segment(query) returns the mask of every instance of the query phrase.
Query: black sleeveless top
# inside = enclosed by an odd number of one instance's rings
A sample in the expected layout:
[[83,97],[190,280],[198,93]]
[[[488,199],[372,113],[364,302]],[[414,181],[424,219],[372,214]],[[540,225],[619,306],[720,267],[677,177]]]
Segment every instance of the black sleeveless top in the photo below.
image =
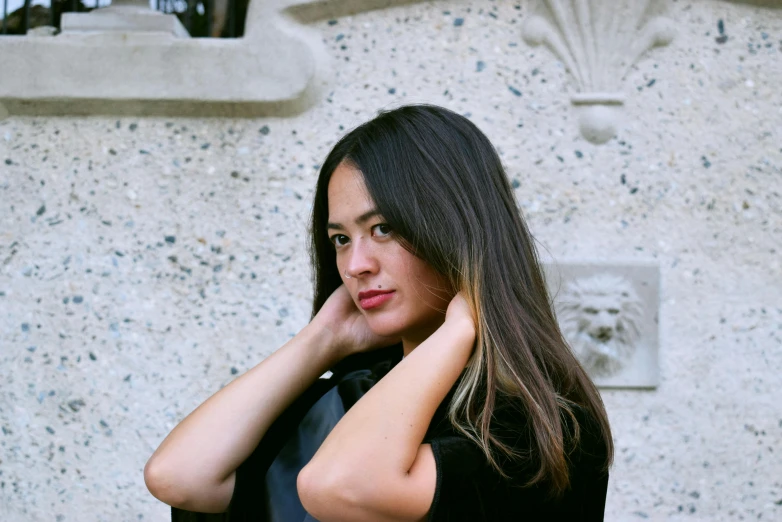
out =
[[[435,412],[423,442],[431,444],[437,471],[435,496],[427,520],[431,522],[500,522],[568,520],[577,521],[602,521],[608,484],[608,473],[602,470],[606,457],[606,450],[596,422],[584,410],[576,408],[574,412],[580,428],[579,443],[569,449],[570,487],[560,498],[551,498],[541,485],[524,487],[536,470],[525,419],[518,411],[497,405],[494,416],[504,427],[497,433],[501,440],[520,452],[529,453],[530,458],[504,469],[511,477],[510,481],[498,474],[488,463],[483,453],[477,446],[451,426],[446,412],[458,381]],[[351,356],[334,366],[330,379],[319,379],[309,388],[273,423],[255,450],[237,470],[233,497],[225,514],[203,514],[172,508],[172,522],[318,522],[301,507],[296,488],[296,478],[342,415],[402,358],[401,344],[383,349]],[[566,433],[573,432],[569,419],[563,427]]]

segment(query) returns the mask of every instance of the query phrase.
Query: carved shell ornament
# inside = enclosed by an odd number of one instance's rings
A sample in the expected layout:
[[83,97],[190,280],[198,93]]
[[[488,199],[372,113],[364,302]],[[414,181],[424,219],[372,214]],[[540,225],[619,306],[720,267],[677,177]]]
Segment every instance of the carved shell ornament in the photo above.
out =
[[562,62],[578,84],[579,92],[570,98],[577,113],[581,134],[593,144],[603,144],[615,136],[621,119],[625,96],[620,89],[621,82],[632,65],[648,50],[654,47],[668,45],[675,36],[672,22],[659,14],[665,6],[664,0],[542,0],[540,10],[526,21],[523,27],[523,38],[531,46],[545,44]]

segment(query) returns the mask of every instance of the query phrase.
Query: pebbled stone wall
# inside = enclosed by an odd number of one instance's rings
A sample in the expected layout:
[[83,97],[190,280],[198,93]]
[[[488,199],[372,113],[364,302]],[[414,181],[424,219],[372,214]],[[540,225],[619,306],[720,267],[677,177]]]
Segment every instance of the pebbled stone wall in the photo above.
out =
[[166,520],[169,510],[146,492],[142,472],[145,461],[171,428],[204,399],[277,348],[308,321],[311,293],[305,232],[317,168],[332,144],[348,129],[372,117],[377,109],[412,102],[431,102],[465,113],[496,143],[513,181],[518,201],[548,259],[653,261],[660,265],[660,386],[652,391],[603,390],[617,443],[606,520],[781,520],[782,514],[782,407],[779,400],[782,360],[782,9],[750,3],[697,0],[672,2],[669,13],[679,33],[670,46],[649,51],[621,82],[627,96],[625,120],[616,138],[599,147],[580,137],[569,98],[576,91],[573,80],[546,47],[531,48],[522,41],[521,24],[533,10],[530,2],[472,0],[413,4],[312,22],[328,52],[332,77],[321,101],[298,117],[255,119],[11,118],[0,122],[0,517],[3,521],[85,521]]

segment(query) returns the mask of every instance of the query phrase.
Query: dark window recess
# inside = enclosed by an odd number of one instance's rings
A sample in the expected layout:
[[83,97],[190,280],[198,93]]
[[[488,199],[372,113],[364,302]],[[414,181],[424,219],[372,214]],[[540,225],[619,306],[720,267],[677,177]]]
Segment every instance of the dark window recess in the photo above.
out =
[[[192,37],[212,37],[235,38],[243,35],[249,0],[155,0],[157,10],[170,14],[175,14]],[[107,0],[50,0],[49,5],[32,5],[32,0],[25,0],[24,4],[9,13],[9,3],[18,4],[12,0],[0,0],[2,4],[2,21],[0,21],[0,35],[24,35],[31,29],[47,26],[56,28],[56,32],[60,30],[62,13],[71,12],[88,12],[94,9],[108,6]]]

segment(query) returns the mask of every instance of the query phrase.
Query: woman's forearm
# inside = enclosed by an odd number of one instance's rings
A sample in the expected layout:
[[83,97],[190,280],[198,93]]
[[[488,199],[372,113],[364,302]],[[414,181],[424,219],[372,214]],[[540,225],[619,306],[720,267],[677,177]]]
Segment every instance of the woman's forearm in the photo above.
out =
[[338,488],[361,488],[368,484],[367,477],[395,477],[404,478],[411,468],[436,410],[463,371],[472,352],[475,336],[473,327],[458,321],[446,322],[442,326],[399,363],[353,406],[334,428],[308,465],[310,475]]
[[329,333],[310,323],[300,333],[263,361],[213,395],[177,425],[150,458],[145,468],[145,480],[151,493],[164,502],[190,511],[221,512],[226,508],[233,493],[236,469],[251,454],[269,427],[284,410],[338,360],[337,352],[331,348]]

